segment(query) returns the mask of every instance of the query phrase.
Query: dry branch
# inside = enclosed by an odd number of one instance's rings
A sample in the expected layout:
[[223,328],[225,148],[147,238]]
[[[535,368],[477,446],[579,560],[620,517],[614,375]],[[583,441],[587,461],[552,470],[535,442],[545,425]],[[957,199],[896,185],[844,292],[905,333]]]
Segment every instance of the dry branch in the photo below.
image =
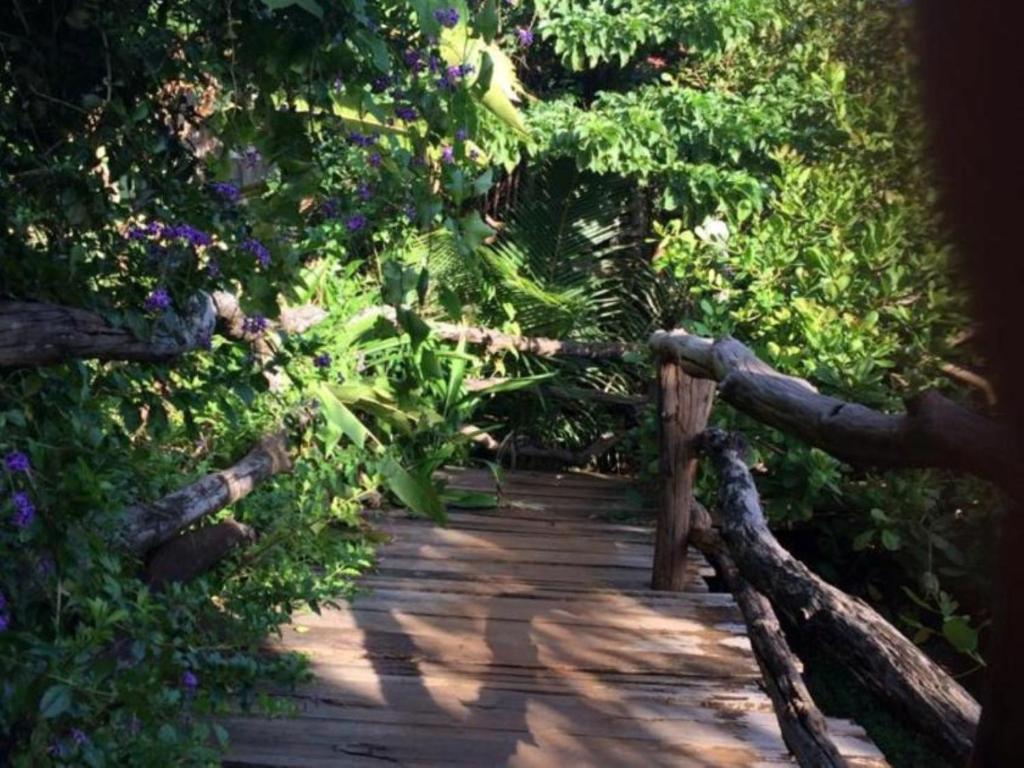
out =
[[[292,470],[292,462],[289,452],[290,430],[284,429],[264,437],[240,460],[229,468],[206,476],[152,503],[132,506],[125,512],[122,535],[125,547],[136,554],[141,554],[172,538],[177,532],[208,515],[220,510],[248,495],[254,488],[274,475]],[[313,408],[308,408],[299,418],[298,429],[305,427],[313,418]]]
[[779,545],[767,526],[753,479],[741,456],[742,450],[738,440],[718,430],[708,430],[698,439],[700,450],[710,456],[719,475],[719,505],[722,516],[722,534],[741,574],[796,626],[818,638],[822,646],[848,666],[873,691],[946,746],[958,759],[967,760],[981,711],[978,703],[944,670],[863,601],[847,595],[821,579]]
[[[570,357],[599,360],[609,360],[622,359],[627,353],[639,351],[639,346],[626,342],[590,342],[510,335],[494,329],[461,325],[440,321],[427,320],[428,325],[438,337],[448,341],[458,341],[463,338],[470,344],[481,346],[490,353],[513,350],[543,357]],[[386,319],[393,324],[397,324],[396,311],[391,307],[373,307],[360,316],[376,315]]]
[[626,436],[622,433],[605,433],[584,449],[578,452],[560,448],[545,448],[526,445],[517,445],[511,441],[501,441],[473,426],[468,425],[461,428],[460,432],[481,448],[495,454],[498,459],[509,456],[514,466],[517,458],[524,458],[544,460],[572,466],[586,466],[608,452]]
[[810,768],[842,768],[851,765],[840,753],[829,732],[826,719],[817,707],[803,680],[800,662],[790,648],[771,603],[741,576],[722,539],[710,526],[710,519],[704,509],[695,505],[690,540],[704,553],[737,601],[745,620],[751,642],[768,694],[772,701],[784,740],[800,765]]
[[806,380],[781,374],[757,358],[745,345],[729,337],[713,341],[678,330],[655,332],[649,343],[656,354],[676,360],[690,375],[719,381],[719,397],[759,421],[794,435],[852,465],[886,468],[933,467],[963,471],[993,481],[1012,491],[1020,488],[1021,478],[1006,435],[996,423],[961,406],[932,390],[906,401],[906,414],[890,414],[821,394]]
[[40,302],[0,301],[0,369],[52,365],[72,359],[122,360],[136,362],[165,362],[197,348],[208,342],[215,323],[214,307],[210,297],[199,293],[190,302],[183,317],[168,312],[158,321],[151,339],[138,339],[130,329],[113,327],[99,315],[85,310]]

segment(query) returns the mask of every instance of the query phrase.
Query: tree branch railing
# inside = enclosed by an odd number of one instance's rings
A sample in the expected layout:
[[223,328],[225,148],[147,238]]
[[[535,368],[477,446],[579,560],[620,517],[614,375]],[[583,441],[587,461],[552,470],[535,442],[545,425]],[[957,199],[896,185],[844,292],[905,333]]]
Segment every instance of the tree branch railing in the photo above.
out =
[[[851,465],[880,468],[929,467],[966,472],[995,483],[1011,494],[1020,495],[1021,481],[1007,435],[996,423],[932,391],[906,401],[906,413],[890,414],[821,394],[808,381],[778,373],[735,339],[710,340],[677,330],[655,332],[649,343],[658,365],[661,473],[663,488],[657,536],[672,546],[656,548],[651,584],[656,588],[681,589],[686,543],[694,543],[710,559],[741,605],[786,742],[802,766],[842,765],[818,712],[807,707],[808,696],[780,631],[774,629],[772,608],[820,641],[825,649],[845,663],[866,686],[944,745],[958,759],[968,758],[980,716],[980,705],[943,669],[871,607],[828,584],[782,548],[767,527],[754,483],[734,440],[717,430],[703,431],[710,404],[695,394],[703,384],[751,418],[800,438]],[[693,516],[692,473],[698,451],[710,458],[719,474],[722,527],[720,535]]]

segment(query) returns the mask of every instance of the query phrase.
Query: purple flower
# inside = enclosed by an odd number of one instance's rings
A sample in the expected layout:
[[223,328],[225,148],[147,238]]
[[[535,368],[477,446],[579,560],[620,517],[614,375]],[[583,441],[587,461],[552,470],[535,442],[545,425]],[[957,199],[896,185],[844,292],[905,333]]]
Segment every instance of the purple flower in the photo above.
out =
[[373,192],[370,186],[366,183],[362,183],[357,186],[356,192],[359,198],[364,201],[370,201],[373,197]]
[[412,72],[417,73],[423,69],[423,59],[422,55],[419,51],[412,49],[405,51],[403,57],[404,63]]
[[354,145],[366,148],[373,146],[375,142],[375,138],[373,136],[369,136],[356,132],[351,132],[348,137],[348,141]]
[[220,277],[221,273],[219,262],[215,259],[210,259],[206,266],[206,270],[209,277],[213,279]]
[[214,193],[218,195],[226,202],[233,204],[239,202],[241,195],[240,189],[235,184],[228,182],[212,182],[209,187]]
[[70,732],[71,737],[75,744],[80,747],[83,746],[89,742],[88,736],[81,730],[73,727]]
[[19,528],[26,528],[33,522],[36,512],[35,506],[26,492],[18,491],[13,494],[11,498],[15,509],[14,515],[12,517],[12,523]]
[[163,229],[162,225],[157,222],[150,222],[143,226],[134,226],[130,227],[127,233],[127,239],[134,241],[138,241],[161,236]]
[[446,74],[448,81],[453,83],[459,79],[462,74],[461,67],[457,65],[451,65],[446,68]]
[[431,54],[428,60],[428,66],[429,70],[432,74],[437,72],[440,68],[441,64],[441,60],[435,55]]
[[6,631],[9,626],[10,617],[7,608],[7,603],[6,598],[2,592],[0,592],[0,632]]
[[332,197],[324,200],[320,207],[321,213],[325,218],[336,218],[340,213],[338,200]]
[[249,145],[242,153],[242,160],[248,167],[252,168],[260,164],[263,158],[259,150],[254,146]]
[[397,117],[405,121],[412,121],[417,119],[418,113],[414,106],[408,105],[400,105],[395,107],[395,113]]
[[418,213],[416,206],[412,203],[407,203],[403,210],[406,216],[410,221],[416,221]]
[[516,35],[519,45],[524,48],[530,47],[534,41],[534,34],[533,30],[529,28],[520,27],[516,29]]
[[242,250],[250,252],[256,259],[258,263],[261,267],[266,268],[271,264],[271,256],[267,248],[259,241],[253,238],[248,238],[239,245]]
[[243,332],[247,334],[259,335],[265,332],[268,326],[268,321],[262,314],[255,313],[246,317],[243,322],[242,327]]
[[172,227],[164,227],[162,234],[165,239],[172,239],[183,240],[193,247],[207,246],[213,243],[210,235],[187,224],[180,224]]
[[452,146],[448,145],[444,145],[442,149],[441,155],[441,159],[444,164],[450,164],[454,163],[454,150]]
[[188,693],[193,693],[197,690],[199,683],[198,678],[193,671],[187,670],[182,674],[181,681],[182,686],[186,691]]
[[454,8],[449,7],[435,10],[434,15],[435,19],[444,27],[449,28],[453,28],[458,24],[460,17],[458,11]]
[[456,130],[455,135],[456,140],[461,141],[465,141],[468,137],[468,131],[464,128],[460,128]]
[[330,354],[326,353],[322,353],[314,357],[313,363],[316,368],[327,368],[331,366],[332,362],[332,358]]
[[167,291],[163,288],[157,288],[148,296],[144,303],[144,308],[149,312],[163,311],[169,308],[171,304],[171,299]]
[[332,85],[334,91],[339,92],[343,90],[344,84],[343,78],[339,74],[333,81]]
[[355,232],[364,228],[367,223],[367,218],[362,214],[354,214],[347,219],[346,226],[350,232]]
[[371,91],[374,93],[381,93],[385,91],[391,83],[391,78],[386,75],[380,75],[371,82]]
[[36,568],[39,575],[43,577],[48,577],[54,574],[56,570],[56,564],[52,558],[48,556],[44,556],[39,558],[36,564]]
[[6,455],[4,462],[8,472],[15,473],[21,472],[26,473],[30,471],[30,463],[27,455],[20,451],[12,451]]
[[372,152],[368,158],[368,162],[370,166],[376,168],[380,167],[382,160],[382,155],[378,152]]

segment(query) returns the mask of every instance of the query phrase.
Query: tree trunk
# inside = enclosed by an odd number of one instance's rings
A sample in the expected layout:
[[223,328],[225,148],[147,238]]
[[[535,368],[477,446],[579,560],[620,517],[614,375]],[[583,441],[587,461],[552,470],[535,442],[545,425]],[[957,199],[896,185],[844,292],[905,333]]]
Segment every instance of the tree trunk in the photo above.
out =
[[719,504],[722,515],[722,534],[743,577],[767,597],[796,627],[817,637],[823,647],[847,665],[869,688],[946,747],[957,760],[967,760],[980,716],[979,704],[939,666],[863,601],[849,596],[819,578],[781,547],[767,527],[754,482],[741,456],[739,440],[718,430],[708,430],[698,441],[700,450],[710,456],[719,475]]
[[692,378],[674,360],[662,359],[658,367],[658,393],[659,403],[661,499],[657,524],[651,584],[655,590],[680,591],[684,589],[686,576],[686,550],[690,521],[690,511],[694,503],[693,488],[696,472],[696,454],[690,449],[690,441],[706,427],[714,395],[714,383]]
[[73,359],[121,360],[135,362],[165,362],[208,343],[215,324],[214,307],[209,295],[199,294],[190,301],[184,316],[167,313],[157,321],[151,339],[140,339],[129,329],[110,326],[100,315],[85,310],[40,302],[0,301],[0,369],[54,365]]
[[204,526],[171,539],[154,549],[147,558],[145,570],[145,581],[155,588],[160,589],[171,583],[185,583],[206,572],[237,548],[255,541],[256,535],[252,528],[228,518],[209,526]]

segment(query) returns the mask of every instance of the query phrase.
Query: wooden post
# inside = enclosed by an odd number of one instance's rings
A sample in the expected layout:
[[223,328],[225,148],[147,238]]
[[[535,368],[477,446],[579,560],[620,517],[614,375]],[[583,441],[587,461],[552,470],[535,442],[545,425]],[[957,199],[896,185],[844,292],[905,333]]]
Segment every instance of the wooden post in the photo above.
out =
[[673,359],[661,358],[658,368],[659,443],[662,492],[657,527],[651,586],[655,590],[682,591],[685,585],[686,550],[693,499],[693,488],[696,472],[696,455],[690,447],[690,440],[705,429],[715,390],[715,382],[691,377]]

